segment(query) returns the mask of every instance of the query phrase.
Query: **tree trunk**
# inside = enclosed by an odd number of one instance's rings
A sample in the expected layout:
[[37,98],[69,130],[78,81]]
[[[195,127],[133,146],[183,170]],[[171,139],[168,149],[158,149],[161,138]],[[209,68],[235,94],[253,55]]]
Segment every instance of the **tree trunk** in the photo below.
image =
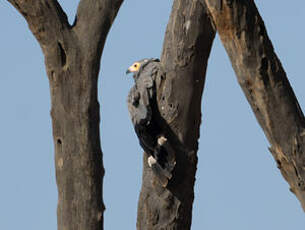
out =
[[159,82],[157,90],[159,110],[167,125],[169,141],[175,147],[176,161],[177,162],[173,173],[173,177],[165,188],[158,183],[147,163],[147,157],[144,153],[143,170],[143,177],[142,186],[138,206],[137,230],[147,230],[178,229],[185,230],[190,229],[192,216],[192,207],[194,196],[194,186],[197,161],[197,155],[199,132],[199,128],[201,121],[201,99],[205,78],[205,74],[207,62],[215,34],[205,8],[201,1],[195,0],[175,0],[173,6],[165,37],[161,62],[164,72],[163,76],[160,76]]
[[45,57],[45,63],[50,85],[52,106],[51,111],[55,149],[56,178],[58,189],[58,206],[57,213],[59,230],[84,230],[92,230],[103,229],[103,215],[104,209],[102,187],[104,172],[100,143],[99,122],[99,105],[97,99],[97,82],[100,64],[100,59],[107,34],[123,0],[81,0],[78,7],[77,16],[74,25],[70,26],[64,12],[56,0],[9,0],[26,19],[31,30],[40,44]]
[[229,56],[239,82],[254,112],[259,123],[263,129],[271,145],[270,150],[277,163],[282,174],[289,184],[292,192],[296,195],[305,211],[305,129],[304,116],[282,66],[274,51],[272,44],[268,37],[264,24],[253,1],[227,0],[211,1],[213,0],[205,0],[222,42]]

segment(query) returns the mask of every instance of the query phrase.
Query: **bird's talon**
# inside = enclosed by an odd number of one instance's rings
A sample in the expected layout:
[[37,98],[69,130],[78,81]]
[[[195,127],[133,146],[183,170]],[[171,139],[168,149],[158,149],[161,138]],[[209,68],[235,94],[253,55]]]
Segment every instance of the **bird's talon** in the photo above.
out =
[[156,164],[157,161],[156,160],[153,156],[149,156],[148,159],[148,163],[149,167],[152,167],[153,164]]
[[162,137],[159,137],[157,141],[160,146],[164,145],[165,143],[166,141],[167,143],[167,138],[163,137],[165,136],[160,136]]

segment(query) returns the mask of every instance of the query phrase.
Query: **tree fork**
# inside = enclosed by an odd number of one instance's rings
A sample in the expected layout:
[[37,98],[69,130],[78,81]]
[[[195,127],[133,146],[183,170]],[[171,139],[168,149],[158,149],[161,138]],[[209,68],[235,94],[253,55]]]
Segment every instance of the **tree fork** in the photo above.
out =
[[159,109],[167,127],[167,137],[172,146],[175,146],[176,160],[176,165],[174,170],[173,177],[166,188],[162,187],[157,181],[147,163],[147,157],[144,153],[142,186],[138,206],[137,230],[159,230],[170,229],[185,230],[190,229],[192,216],[192,207],[194,196],[194,189],[195,175],[197,163],[197,155],[199,132],[199,128],[201,121],[201,100],[205,78],[207,62],[215,34],[203,3],[197,0],[174,0],[172,11],[165,35],[161,60],[161,64],[164,72],[158,79],[157,92]]
[[58,188],[58,204],[57,213],[59,230],[84,230],[98,230],[103,229],[103,215],[104,209],[102,188],[104,172],[100,142],[99,121],[100,123],[99,104],[97,98],[97,83],[101,56],[107,35],[123,0],[81,0],[78,7],[76,19],[73,26],[69,25],[66,15],[56,0],[8,0],[26,19],[32,32],[38,41],[44,54],[46,69],[50,84],[51,98],[51,112],[55,150],[56,179]]
[[255,5],[254,1],[228,0],[205,0],[222,42],[228,54],[240,84],[255,114],[257,119],[269,141],[271,145],[270,150],[283,176],[290,185],[290,190],[296,195],[305,211],[305,128],[304,116],[282,66],[274,51],[272,44],[268,36],[262,19]]

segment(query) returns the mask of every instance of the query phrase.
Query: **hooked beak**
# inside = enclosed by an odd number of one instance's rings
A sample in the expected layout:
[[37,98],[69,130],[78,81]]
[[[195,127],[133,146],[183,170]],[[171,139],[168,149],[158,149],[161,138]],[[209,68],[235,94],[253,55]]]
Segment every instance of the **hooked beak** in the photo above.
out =
[[132,73],[131,72],[129,68],[128,68],[126,72],[126,74]]

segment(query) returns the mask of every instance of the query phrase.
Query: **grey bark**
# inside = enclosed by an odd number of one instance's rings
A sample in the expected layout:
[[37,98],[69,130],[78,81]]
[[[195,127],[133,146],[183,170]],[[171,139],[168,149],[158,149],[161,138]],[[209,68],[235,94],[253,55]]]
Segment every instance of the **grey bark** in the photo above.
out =
[[255,5],[254,1],[230,0],[221,0],[217,1],[209,0],[205,0],[222,42],[229,56],[239,82],[246,96],[259,123],[263,129],[271,145],[270,150],[283,176],[290,185],[290,190],[296,195],[305,211],[305,129],[304,116],[278,57],[275,53],[271,42],[268,36],[262,19]]
[[104,209],[102,187],[104,172],[100,142],[99,123],[100,119],[99,110],[99,104],[97,100],[97,82],[101,56],[106,37],[123,0],[81,0],[78,7],[76,19],[73,25],[69,25],[66,15],[56,0],[8,0],[25,18],[31,30],[38,41],[44,54],[47,74],[49,79],[51,96],[51,112],[55,150],[56,179],[58,188],[58,204],[57,213],[59,230],[84,230],[92,230],[103,229],[103,215]]
[[147,164],[147,155],[144,153],[143,168],[143,175],[142,186],[138,206],[137,230],[147,230],[178,229],[185,230],[190,229],[192,216],[192,207],[194,196],[194,186],[197,161],[197,155],[199,132],[199,128],[201,121],[201,100],[205,78],[207,62],[215,34],[205,8],[202,1],[192,0],[174,0],[171,16],[168,24],[164,42],[161,63],[163,70],[163,74],[159,76],[157,88],[157,93],[159,109],[165,124],[166,135],[172,146],[175,146],[176,164],[172,178],[169,183],[165,188],[160,185]]

